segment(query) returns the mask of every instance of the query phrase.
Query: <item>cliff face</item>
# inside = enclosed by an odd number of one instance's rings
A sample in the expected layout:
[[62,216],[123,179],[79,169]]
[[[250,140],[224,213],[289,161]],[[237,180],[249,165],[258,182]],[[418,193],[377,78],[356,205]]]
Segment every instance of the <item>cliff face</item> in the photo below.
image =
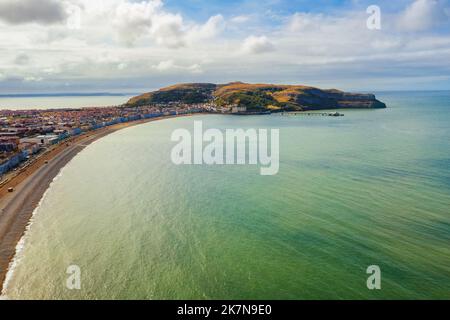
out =
[[236,105],[245,107],[249,110],[314,110],[329,109],[352,108],[386,108],[385,104],[377,100],[373,94],[364,94],[348,93],[333,89],[331,90],[324,90],[312,87],[293,85],[249,84],[238,82],[220,85],[205,83],[196,83],[176,85],[138,96],[131,99],[127,104],[131,106],[135,106],[158,103],[163,103],[178,102],[191,104],[196,103],[214,102],[219,106],[223,106]]
[[296,95],[293,99],[303,110],[337,109],[342,108],[386,108],[385,104],[377,100],[373,94],[364,94],[348,93],[335,90],[321,90],[313,88],[304,90],[301,94]]

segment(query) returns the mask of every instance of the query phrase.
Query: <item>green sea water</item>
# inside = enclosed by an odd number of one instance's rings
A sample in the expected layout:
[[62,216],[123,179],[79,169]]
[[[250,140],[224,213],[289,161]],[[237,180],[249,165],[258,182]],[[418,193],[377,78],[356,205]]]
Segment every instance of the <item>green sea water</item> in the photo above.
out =
[[[380,93],[376,96],[389,106],[384,110],[345,110],[345,117],[269,116],[250,116],[246,117],[210,115],[164,120],[121,130],[90,145],[70,162],[52,184],[36,212],[7,284],[6,297],[31,299],[287,299],[450,299],[450,92],[402,92],[398,93]],[[258,166],[174,166],[170,160],[171,134],[175,128],[192,129],[194,120],[202,120],[205,128],[280,128],[280,170],[276,176],[260,176]],[[66,288],[67,267],[75,264],[81,268],[81,290],[70,290]],[[377,264],[381,270],[381,290],[368,290],[366,268]]]

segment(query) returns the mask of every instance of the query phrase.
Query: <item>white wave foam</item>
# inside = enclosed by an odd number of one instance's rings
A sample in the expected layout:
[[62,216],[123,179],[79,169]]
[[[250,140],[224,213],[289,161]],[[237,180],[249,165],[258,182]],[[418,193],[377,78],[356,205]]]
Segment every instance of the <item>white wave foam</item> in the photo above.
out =
[[28,237],[32,225],[35,219],[35,216],[41,207],[43,202],[50,191],[54,182],[58,180],[63,174],[63,170],[67,167],[72,160],[64,166],[52,180],[49,186],[43,195],[35,209],[33,210],[32,215],[26,227],[23,235],[17,244],[15,249],[15,253],[13,258],[9,264],[7,273],[4,280],[2,292],[0,294],[0,300],[7,300],[8,298],[6,294],[8,287],[16,269],[23,256],[23,251],[25,247],[27,237]]
[[[8,299],[6,292],[13,276],[16,268],[22,258],[23,251],[25,246],[27,237],[29,236],[29,232],[35,218],[35,216],[42,204],[48,193],[52,189],[52,185],[63,175],[63,171],[71,164],[75,157],[73,157],[58,173],[53,179],[34,210],[33,209],[32,215],[26,227],[23,235],[17,244],[15,249],[15,253],[13,258],[9,265],[7,270],[8,270],[3,283],[3,288],[0,294],[0,300]],[[84,150],[88,147],[99,141],[101,139],[97,139],[97,140],[90,142],[88,146]]]

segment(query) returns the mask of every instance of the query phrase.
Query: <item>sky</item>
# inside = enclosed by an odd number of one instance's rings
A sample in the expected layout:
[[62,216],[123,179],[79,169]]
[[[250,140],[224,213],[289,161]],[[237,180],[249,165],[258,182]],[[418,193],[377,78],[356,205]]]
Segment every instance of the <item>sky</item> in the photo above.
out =
[[358,91],[403,90],[450,90],[450,0],[318,0],[314,1],[298,0],[87,0],[0,0],[0,94],[46,92],[126,92],[135,93],[153,90],[170,84],[186,82],[204,82],[225,83],[233,81],[261,83],[305,84],[319,87]]

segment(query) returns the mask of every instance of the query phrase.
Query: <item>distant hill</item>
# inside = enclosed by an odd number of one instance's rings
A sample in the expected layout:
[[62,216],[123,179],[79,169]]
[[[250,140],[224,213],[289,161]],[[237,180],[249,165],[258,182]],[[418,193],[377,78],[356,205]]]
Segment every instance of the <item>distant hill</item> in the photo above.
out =
[[194,83],[178,84],[134,97],[127,102],[127,106],[138,106],[151,104],[176,102],[192,104],[197,103],[215,102],[217,106],[228,106],[233,105],[246,107],[250,111],[281,110],[312,110],[329,109],[352,108],[386,108],[385,104],[377,100],[373,94],[368,94],[348,93],[334,89],[328,90],[324,90],[308,86],[296,85],[252,84],[238,82],[234,82],[226,84]]

